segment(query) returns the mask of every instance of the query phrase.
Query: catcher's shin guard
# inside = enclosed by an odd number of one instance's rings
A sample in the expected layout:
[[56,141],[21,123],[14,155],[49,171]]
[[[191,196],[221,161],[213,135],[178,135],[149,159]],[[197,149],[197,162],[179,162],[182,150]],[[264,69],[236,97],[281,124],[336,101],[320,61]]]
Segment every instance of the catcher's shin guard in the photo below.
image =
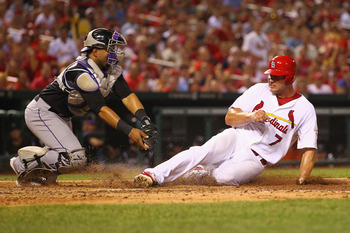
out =
[[18,176],[17,182],[19,185],[26,184],[34,184],[32,183],[47,184],[56,180],[57,175],[64,173],[68,173],[81,168],[85,165],[86,161],[85,153],[84,149],[75,150],[70,153],[66,152],[58,152],[54,150],[49,150],[45,148],[35,147],[23,147],[18,152],[19,157],[15,157],[10,160],[10,164],[12,168]]
[[85,151],[82,147],[81,149],[74,150],[69,153],[67,152],[60,152],[58,158],[57,169],[59,173],[68,173],[72,171],[80,169],[85,166],[87,159],[85,155]]

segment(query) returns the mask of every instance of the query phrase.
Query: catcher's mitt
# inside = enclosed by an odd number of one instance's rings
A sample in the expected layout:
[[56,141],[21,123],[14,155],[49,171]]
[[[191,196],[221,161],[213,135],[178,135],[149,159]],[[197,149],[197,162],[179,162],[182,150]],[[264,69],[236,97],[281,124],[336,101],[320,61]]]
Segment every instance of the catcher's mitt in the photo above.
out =
[[150,118],[148,117],[144,117],[141,122],[142,124],[140,129],[148,135],[148,138],[143,138],[143,140],[144,144],[148,146],[149,150],[155,149],[154,148],[158,141],[157,136],[157,128],[155,124],[151,122]]

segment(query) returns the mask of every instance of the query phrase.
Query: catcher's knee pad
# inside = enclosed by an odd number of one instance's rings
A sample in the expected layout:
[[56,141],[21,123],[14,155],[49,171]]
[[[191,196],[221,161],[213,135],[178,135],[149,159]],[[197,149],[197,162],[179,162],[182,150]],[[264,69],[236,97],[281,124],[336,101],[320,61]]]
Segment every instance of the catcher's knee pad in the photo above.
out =
[[27,173],[34,169],[38,169],[38,168],[46,170],[54,170],[50,164],[50,159],[47,159],[45,156],[49,150],[46,148],[39,147],[35,146],[27,146],[18,150],[17,155],[18,153],[18,159],[20,160],[15,161],[14,160],[12,165],[16,165],[16,172],[19,176],[24,171]]
[[61,152],[59,153],[58,162],[58,172],[61,173],[68,173],[72,171],[80,169],[85,166],[87,159],[85,155],[85,151],[82,147],[81,149],[74,150],[70,152]]
[[34,146],[25,146],[27,147],[20,148],[17,153],[19,158],[25,165],[25,167],[27,167],[28,163],[34,161],[34,160],[37,161],[38,164],[40,164],[40,158],[45,155],[48,150],[48,149],[40,147]]

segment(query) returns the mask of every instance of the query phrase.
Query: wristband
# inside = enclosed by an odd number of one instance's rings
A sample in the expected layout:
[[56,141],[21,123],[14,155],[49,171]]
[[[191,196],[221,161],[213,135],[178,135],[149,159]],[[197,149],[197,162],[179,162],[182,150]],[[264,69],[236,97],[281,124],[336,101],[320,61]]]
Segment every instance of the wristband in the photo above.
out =
[[139,121],[143,121],[141,120],[145,117],[148,117],[146,113],[145,109],[139,109],[135,112],[135,116]]
[[121,119],[120,119],[117,124],[116,127],[116,129],[122,132],[128,136],[129,136],[130,133],[133,128],[124,121]]

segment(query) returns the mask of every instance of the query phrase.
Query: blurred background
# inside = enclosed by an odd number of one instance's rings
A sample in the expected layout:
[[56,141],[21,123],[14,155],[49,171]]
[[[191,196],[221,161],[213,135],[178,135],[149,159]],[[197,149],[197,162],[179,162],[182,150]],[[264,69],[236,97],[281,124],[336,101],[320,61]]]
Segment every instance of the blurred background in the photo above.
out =
[[[153,153],[141,153],[137,145],[125,136],[107,126],[92,114],[73,118],[74,131],[86,149],[90,163],[122,163],[145,166],[152,166],[193,145],[201,145],[213,135],[228,127],[224,123],[224,116],[227,109],[239,95],[253,84],[268,81],[263,72],[272,57],[282,54],[294,57],[298,65],[295,88],[315,105],[318,117],[319,133],[319,147],[317,155],[319,164],[335,164],[342,165],[350,162],[350,3],[345,0],[307,0],[303,1],[289,0],[119,0],[0,0],[0,171],[8,170],[8,161],[19,148],[28,145],[42,145],[25,126],[23,112],[29,101],[79,55],[86,33],[95,28],[102,27],[121,32],[129,44],[123,48],[126,55],[121,64],[124,76],[131,88],[139,97],[152,119],[157,123],[160,139],[159,147]],[[112,108],[130,124],[138,126],[137,122],[122,105],[114,104]],[[283,161],[289,163],[300,160],[300,152],[293,146]],[[112,95],[109,100],[116,101]]]

